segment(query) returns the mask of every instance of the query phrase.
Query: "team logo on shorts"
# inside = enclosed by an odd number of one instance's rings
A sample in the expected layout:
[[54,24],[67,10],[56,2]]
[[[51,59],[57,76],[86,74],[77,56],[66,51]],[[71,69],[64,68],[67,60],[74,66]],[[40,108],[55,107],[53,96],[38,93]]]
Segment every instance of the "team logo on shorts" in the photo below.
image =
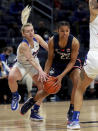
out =
[[70,48],[67,48],[66,51],[69,52],[70,52]]

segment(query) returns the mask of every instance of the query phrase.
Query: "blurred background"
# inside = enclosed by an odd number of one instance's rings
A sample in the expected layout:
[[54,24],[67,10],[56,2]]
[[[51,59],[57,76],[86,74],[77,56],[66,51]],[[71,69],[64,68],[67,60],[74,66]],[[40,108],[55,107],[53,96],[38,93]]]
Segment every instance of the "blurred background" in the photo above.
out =
[[[31,22],[33,24],[35,32],[42,36],[44,40],[48,43],[49,38],[54,34],[57,32],[57,26],[58,22],[64,20],[69,22],[71,26],[71,32],[80,42],[80,56],[82,63],[83,64],[85,57],[89,47],[89,9],[87,0],[0,0],[0,63],[5,62],[9,69],[10,68],[12,67],[16,60],[16,53],[17,47],[21,41],[22,37],[20,31],[22,25],[21,22],[21,12],[24,8],[27,4],[28,5],[32,6],[32,9],[28,22]],[[1,63],[0,72],[0,104],[4,104],[12,102],[11,101],[11,93],[8,87],[8,79],[7,81],[8,76],[8,72],[5,71],[5,75],[2,75],[2,65]],[[45,102],[50,101],[58,101],[69,100],[70,98],[71,93],[72,89],[72,84],[69,78],[63,82],[62,89],[55,95],[51,95],[45,99]],[[22,97],[21,103],[22,102],[24,102],[28,97],[29,92],[30,93],[34,96],[37,90],[36,86],[32,81],[32,88],[30,91],[28,88],[28,84],[25,82],[20,82],[19,85],[19,92]],[[98,97],[97,88],[97,81],[94,81],[93,86],[88,87],[88,88],[84,96],[85,99],[97,99]],[[47,52],[42,48],[41,47],[38,56],[39,57],[42,68],[44,68],[45,61],[47,58]]]

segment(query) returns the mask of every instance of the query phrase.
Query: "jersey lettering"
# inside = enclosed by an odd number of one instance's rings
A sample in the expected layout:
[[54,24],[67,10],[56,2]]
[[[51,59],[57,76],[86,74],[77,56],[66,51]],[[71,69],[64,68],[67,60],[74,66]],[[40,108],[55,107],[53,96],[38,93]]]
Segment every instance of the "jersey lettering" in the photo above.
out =
[[58,49],[55,49],[56,53],[59,55],[60,59],[65,60],[66,58],[66,60],[70,59],[71,52],[70,54],[70,52],[68,53],[62,52]]

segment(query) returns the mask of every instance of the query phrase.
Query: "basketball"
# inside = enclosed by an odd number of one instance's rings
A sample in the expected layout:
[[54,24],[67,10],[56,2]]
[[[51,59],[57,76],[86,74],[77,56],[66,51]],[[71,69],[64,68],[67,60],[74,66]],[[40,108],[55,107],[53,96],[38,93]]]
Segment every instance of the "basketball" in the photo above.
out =
[[42,83],[44,84],[44,90],[49,94],[55,94],[59,91],[61,87],[60,86],[56,84],[57,78],[52,76],[49,76],[49,77],[46,82]]

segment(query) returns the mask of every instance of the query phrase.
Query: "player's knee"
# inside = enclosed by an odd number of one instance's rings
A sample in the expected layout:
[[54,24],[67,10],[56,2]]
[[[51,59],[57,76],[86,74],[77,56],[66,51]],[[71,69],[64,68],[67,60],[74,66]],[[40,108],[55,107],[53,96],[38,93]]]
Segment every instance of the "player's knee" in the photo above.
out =
[[76,77],[74,77],[72,81],[74,89],[75,88],[77,88],[78,84],[78,78]]
[[14,80],[15,82],[15,75],[9,74],[8,79],[9,82],[12,83],[13,83]]
[[36,85],[38,89],[39,90],[43,90],[43,84],[41,82],[37,82],[39,83],[36,83]]
[[43,86],[40,85],[36,87],[38,87],[38,90],[43,90]]
[[80,88],[83,94],[86,90],[86,88],[82,86],[80,86]]

